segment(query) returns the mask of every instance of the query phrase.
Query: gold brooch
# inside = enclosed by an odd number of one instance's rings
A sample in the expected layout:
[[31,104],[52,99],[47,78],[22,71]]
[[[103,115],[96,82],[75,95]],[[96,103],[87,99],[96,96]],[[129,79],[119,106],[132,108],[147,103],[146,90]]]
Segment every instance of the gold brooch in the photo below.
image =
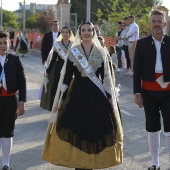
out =
[[82,60],[83,57],[80,55],[78,57],[79,60]]

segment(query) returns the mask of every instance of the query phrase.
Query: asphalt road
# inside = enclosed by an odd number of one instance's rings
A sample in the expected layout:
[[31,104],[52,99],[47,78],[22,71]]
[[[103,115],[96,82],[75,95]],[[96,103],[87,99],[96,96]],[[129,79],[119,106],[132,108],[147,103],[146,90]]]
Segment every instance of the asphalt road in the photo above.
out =
[[[23,63],[25,70],[28,86],[27,84],[28,94],[28,100],[26,104],[26,111],[25,115],[18,118],[16,122],[16,127],[15,132],[14,143],[11,155],[10,164],[13,170],[72,170],[72,169],[61,167],[55,166],[42,160],[41,157],[42,150],[47,127],[48,125],[48,120],[49,112],[40,108],[39,106],[38,93],[40,86],[42,80],[43,70],[41,63],[41,58],[35,55],[33,56],[29,55],[22,58],[21,59]],[[126,76],[122,73],[116,73],[116,83],[121,84],[121,88],[119,100],[120,107],[122,112],[122,116],[124,129],[124,161],[121,165],[114,167],[109,168],[104,170],[146,170],[151,164],[151,157],[149,151],[147,140],[147,134],[145,131],[145,122],[143,109],[139,109],[133,102],[132,77]],[[166,170],[168,167],[168,156],[166,152],[166,148],[165,137],[162,131],[161,136],[160,159],[161,170]],[[1,161],[1,152],[0,154],[0,163]]]

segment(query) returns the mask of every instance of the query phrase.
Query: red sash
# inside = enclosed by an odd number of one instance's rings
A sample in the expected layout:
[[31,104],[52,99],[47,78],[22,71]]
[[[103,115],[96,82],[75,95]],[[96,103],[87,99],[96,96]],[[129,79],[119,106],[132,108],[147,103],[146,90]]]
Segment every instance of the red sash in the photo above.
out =
[[155,73],[155,81],[154,82],[142,81],[142,88],[146,90],[157,91],[165,91],[170,90],[170,83],[168,84],[166,88],[162,88],[158,82],[156,81],[159,77],[163,75],[163,73]]
[[2,94],[1,92],[0,96],[13,96],[17,94],[19,92],[17,91],[13,93],[8,93],[4,88],[3,86],[2,89]]

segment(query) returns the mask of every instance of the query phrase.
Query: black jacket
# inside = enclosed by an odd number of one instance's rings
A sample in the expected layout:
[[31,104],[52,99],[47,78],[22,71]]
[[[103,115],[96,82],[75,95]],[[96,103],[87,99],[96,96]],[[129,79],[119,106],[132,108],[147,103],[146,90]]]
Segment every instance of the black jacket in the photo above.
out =
[[[138,39],[135,52],[134,63],[134,77],[133,81],[134,87],[134,93],[141,93],[141,80],[147,81],[150,82],[154,82],[155,78],[155,74],[156,56],[156,48],[152,37],[151,35],[147,37],[139,40]],[[170,36],[165,35],[161,46],[161,54],[163,70],[164,82],[170,82]]]
[[[20,60],[18,56],[13,55],[9,53],[6,58],[4,67],[6,82],[7,88],[7,92],[9,93],[13,93],[18,90],[19,90],[19,101],[26,101],[26,80],[25,76],[24,69]],[[0,75],[2,71],[2,67],[0,63]],[[2,93],[2,88],[0,88],[0,93]]]
[[[47,59],[48,55],[53,45],[53,38],[52,31],[45,33],[43,38],[42,41],[41,48],[42,62],[43,64]],[[58,35],[58,37],[60,33],[59,31]]]
[[10,36],[10,40],[13,39],[14,39],[14,31],[11,31],[9,32]]

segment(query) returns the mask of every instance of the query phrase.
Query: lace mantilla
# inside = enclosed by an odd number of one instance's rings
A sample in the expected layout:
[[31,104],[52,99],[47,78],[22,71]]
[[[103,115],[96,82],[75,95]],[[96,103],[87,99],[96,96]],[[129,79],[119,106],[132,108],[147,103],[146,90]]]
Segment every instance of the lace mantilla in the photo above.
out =
[[[91,65],[95,73],[97,70],[97,69],[101,67],[102,65],[103,59],[99,51],[96,47],[95,44],[88,59],[89,64]],[[69,52],[68,57],[71,62],[73,62],[73,65],[77,67],[77,68],[81,74],[82,77],[87,77],[87,76],[84,72],[81,66],[75,58],[71,52]],[[75,47],[78,48],[80,52],[84,55],[83,49],[82,49],[81,45],[79,45]]]
[[[58,41],[60,42],[57,42],[60,46],[66,55],[68,51],[71,47],[72,45],[72,42],[70,42],[69,46],[67,48],[63,45],[62,41]],[[59,54],[55,47],[54,46],[54,49],[62,59],[64,57],[60,55],[60,52]]]

